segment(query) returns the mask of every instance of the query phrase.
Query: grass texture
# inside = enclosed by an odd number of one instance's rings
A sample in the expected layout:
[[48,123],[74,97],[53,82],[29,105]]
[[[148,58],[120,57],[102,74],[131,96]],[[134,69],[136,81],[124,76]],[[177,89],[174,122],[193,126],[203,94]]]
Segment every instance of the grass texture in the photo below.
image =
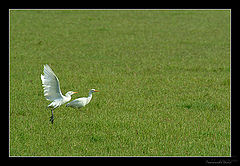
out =
[[[231,151],[230,144],[230,10],[10,10],[10,86],[9,137],[9,156],[230,156]],[[90,89],[94,88],[101,91],[94,94],[91,102],[85,107],[78,110],[61,106],[55,110],[55,120],[53,126],[49,121],[50,111],[45,108],[50,102],[44,99],[40,76],[43,72],[43,64],[48,64],[59,78],[61,89],[63,94],[71,90],[80,92],[72,96],[72,99],[87,96]]]

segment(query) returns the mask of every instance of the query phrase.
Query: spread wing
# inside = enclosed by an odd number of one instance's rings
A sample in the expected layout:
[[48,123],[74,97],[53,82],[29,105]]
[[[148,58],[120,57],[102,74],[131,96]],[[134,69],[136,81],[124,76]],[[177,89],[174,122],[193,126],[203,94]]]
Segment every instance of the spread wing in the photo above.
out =
[[49,66],[47,65],[48,64],[44,65],[44,75],[41,74],[42,85],[44,90],[44,96],[45,96],[47,100],[54,101],[54,100],[63,98],[63,96],[60,89],[60,85],[59,81],[57,77]]

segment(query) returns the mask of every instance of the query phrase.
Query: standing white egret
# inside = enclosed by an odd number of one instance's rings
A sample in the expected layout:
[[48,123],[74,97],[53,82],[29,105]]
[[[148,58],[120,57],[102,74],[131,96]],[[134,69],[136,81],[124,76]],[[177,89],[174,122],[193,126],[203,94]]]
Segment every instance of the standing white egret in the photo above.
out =
[[65,96],[63,96],[60,89],[60,85],[59,81],[57,77],[49,66],[47,65],[48,64],[44,65],[44,75],[41,74],[42,85],[44,90],[44,96],[45,96],[47,100],[52,101],[47,107],[53,108],[51,110],[52,115],[50,118],[51,123],[53,124],[54,119],[53,114],[53,110],[58,107],[67,102],[71,100],[71,95],[78,92],[76,92],[70,91],[65,94]]
[[92,97],[92,93],[95,92],[99,92],[98,90],[92,89],[89,91],[89,96],[87,97],[79,98],[74,100],[70,102],[66,105],[67,107],[80,108],[85,106],[91,101]]

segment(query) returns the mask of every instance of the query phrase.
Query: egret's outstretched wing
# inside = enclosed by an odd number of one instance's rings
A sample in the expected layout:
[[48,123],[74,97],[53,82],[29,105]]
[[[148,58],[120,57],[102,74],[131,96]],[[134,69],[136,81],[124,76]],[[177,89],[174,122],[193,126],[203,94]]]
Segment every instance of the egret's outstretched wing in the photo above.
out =
[[59,81],[57,77],[49,66],[47,65],[48,64],[44,65],[44,75],[41,74],[41,78],[44,90],[44,96],[45,96],[47,100],[53,101],[54,100],[63,98],[63,96],[60,89],[60,85]]

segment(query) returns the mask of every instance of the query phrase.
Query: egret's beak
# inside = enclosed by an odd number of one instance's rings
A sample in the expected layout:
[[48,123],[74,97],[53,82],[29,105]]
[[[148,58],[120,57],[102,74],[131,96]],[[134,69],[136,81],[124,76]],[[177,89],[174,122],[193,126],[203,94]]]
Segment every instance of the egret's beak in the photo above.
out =
[[94,90],[94,92],[99,92],[99,90]]
[[73,94],[77,93],[79,92],[73,92]]

